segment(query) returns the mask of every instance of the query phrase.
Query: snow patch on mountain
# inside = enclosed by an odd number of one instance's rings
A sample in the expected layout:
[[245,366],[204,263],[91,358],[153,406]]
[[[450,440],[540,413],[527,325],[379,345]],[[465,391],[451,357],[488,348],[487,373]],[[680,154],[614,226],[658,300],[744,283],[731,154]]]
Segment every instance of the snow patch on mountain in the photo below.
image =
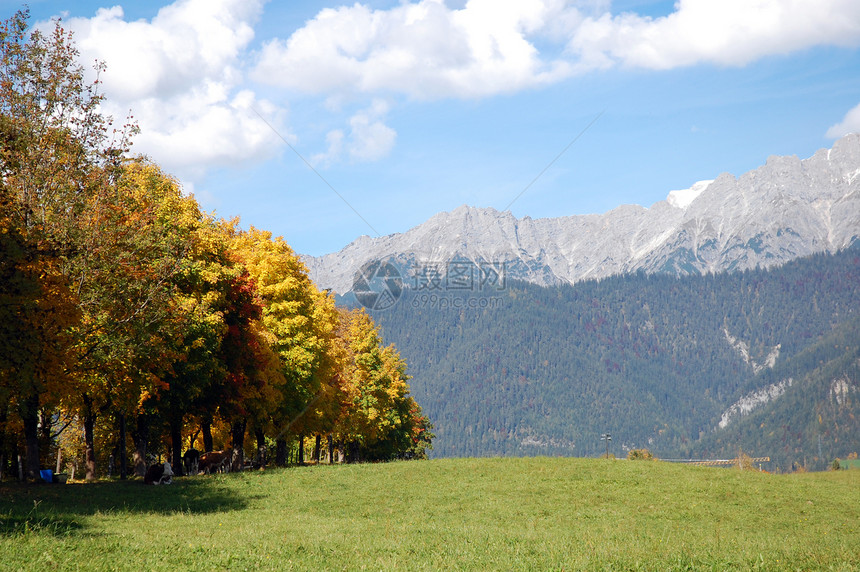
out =
[[773,369],[778,358],[780,353],[781,345],[782,344],[778,344],[772,348],[770,352],[766,357],[763,365],[761,366],[764,368]]
[[669,204],[676,208],[685,209],[702,194],[714,180],[707,180],[698,182],[688,189],[670,191],[666,200]]

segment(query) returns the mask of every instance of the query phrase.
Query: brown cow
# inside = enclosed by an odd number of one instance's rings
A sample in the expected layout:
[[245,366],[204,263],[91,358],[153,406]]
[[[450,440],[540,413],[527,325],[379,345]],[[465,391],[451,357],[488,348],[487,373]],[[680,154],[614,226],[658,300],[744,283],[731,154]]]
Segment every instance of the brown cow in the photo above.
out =
[[198,467],[200,474],[209,474],[217,472],[223,472],[225,473],[230,471],[232,454],[232,449],[228,449],[223,451],[214,451],[205,453],[200,456]]

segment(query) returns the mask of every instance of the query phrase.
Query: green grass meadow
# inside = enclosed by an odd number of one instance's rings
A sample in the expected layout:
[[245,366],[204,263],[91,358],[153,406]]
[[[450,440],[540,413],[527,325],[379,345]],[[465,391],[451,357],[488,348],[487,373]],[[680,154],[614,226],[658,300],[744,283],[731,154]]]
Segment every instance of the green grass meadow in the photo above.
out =
[[0,569],[5,570],[377,570],[581,570],[729,570],[860,570],[860,470],[782,475],[662,463],[590,459],[488,458],[335,466],[312,466],[179,479],[171,486],[145,486],[139,480],[59,485],[0,484]]

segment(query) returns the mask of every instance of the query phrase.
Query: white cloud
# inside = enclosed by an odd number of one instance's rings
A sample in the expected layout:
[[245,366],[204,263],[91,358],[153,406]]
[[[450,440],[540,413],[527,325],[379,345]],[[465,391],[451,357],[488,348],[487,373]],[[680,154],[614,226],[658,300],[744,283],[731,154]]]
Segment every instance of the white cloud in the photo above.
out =
[[357,161],[375,161],[388,155],[393,147],[396,139],[396,131],[386,125],[382,121],[388,110],[388,106],[383,100],[375,100],[371,107],[356,114],[350,120],[351,133],[348,150],[351,158]]
[[107,98],[105,110],[121,121],[130,109],[143,132],[135,141],[134,151],[148,154],[170,171],[194,178],[211,166],[236,163],[274,154],[279,147],[277,136],[251,110],[256,109],[274,124],[283,119],[285,112],[243,88],[242,60],[254,35],[253,24],[262,12],[262,0],[178,0],[160,9],[152,20],[125,21],[122,7],[102,8],[91,18],[70,18],[63,25],[74,31],[82,62],[106,61],[108,71],[101,77]]
[[462,9],[451,9],[441,0],[406,2],[388,10],[374,10],[362,4],[323,10],[287,39],[269,41],[263,48],[254,75],[259,81],[311,93],[342,94],[399,92],[418,98],[481,97],[553,83],[586,71],[618,65],[656,69],[667,69],[704,63],[738,67],[769,55],[784,54],[818,45],[857,46],[860,42],[860,1],[846,0],[679,0],[672,15],[655,19],[631,13],[610,14],[606,0],[574,1],[556,0],[469,0]]
[[326,152],[314,155],[311,159],[311,163],[325,167],[340,159],[342,153],[344,137],[344,130],[337,129],[329,132],[326,137],[328,148]]
[[[387,104],[380,98],[402,93],[419,99],[484,97],[552,84],[592,69],[620,65],[661,69],[705,63],[741,65],[770,54],[782,54],[816,45],[857,45],[860,41],[860,1],[844,0],[679,0],[673,13],[661,18],[609,13],[610,0],[470,0],[455,7],[443,0],[405,0],[389,10],[375,10],[362,4],[324,9],[286,39],[269,40],[257,54],[251,53],[255,24],[263,14],[264,0],[174,0],[150,20],[127,21],[121,6],[100,9],[92,18],[70,18],[63,24],[73,31],[84,62],[106,60],[109,69],[102,79],[108,98],[105,110],[121,121],[131,109],[142,130],[133,150],[148,154],[170,171],[186,179],[196,178],[211,167],[267,158],[283,150],[279,137],[255,114],[257,110],[289,139],[295,139],[283,127],[287,109],[262,99],[247,86],[246,67],[253,66],[250,76],[264,84],[323,95],[331,114],[357,101],[373,102],[350,118],[347,126],[329,132],[326,152],[312,158],[322,164],[345,159],[359,163],[387,157],[396,141],[396,131],[386,124]],[[856,107],[836,129],[857,129]]]
[[351,160],[357,162],[369,162],[381,159],[388,155],[393,148],[396,140],[396,131],[384,123],[384,119],[389,109],[389,105],[383,100],[375,99],[367,109],[360,110],[349,119],[350,130],[348,136],[340,129],[330,131],[327,135],[328,150],[322,154],[315,155],[311,161],[325,166],[341,159],[345,150]]
[[839,138],[849,133],[860,133],[860,103],[847,113],[841,122],[830,127],[827,132],[826,136],[834,139]]
[[617,64],[653,69],[666,69],[703,63],[733,66],[741,66],[766,56],[784,54],[818,45],[857,46],[860,42],[860,2],[854,0],[679,0],[673,13],[668,16],[654,19],[629,13],[614,16],[605,14],[598,18],[586,18],[578,27],[569,44],[569,51],[586,67],[606,67]]
[[568,74],[568,65],[561,61],[544,62],[529,37],[544,32],[547,36],[563,22],[570,25],[582,19],[576,9],[565,7],[564,0],[470,0],[462,10],[451,10],[440,0],[422,0],[416,3],[404,3],[389,10],[373,10],[361,4],[333,9],[325,9],[286,40],[273,40],[264,46],[255,73],[259,81],[313,93],[370,93],[390,91],[405,93],[418,98],[486,96],[554,82]]
[[283,112],[266,101],[257,100],[252,92],[244,90],[229,98],[219,87],[209,84],[165,100],[149,99],[137,101],[142,131],[135,140],[134,151],[149,154],[169,171],[174,171],[193,178],[201,176],[206,169],[215,166],[234,165],[264,157],[272,156],[280,150],[283,144],[269,126],[255,114],[255,109],[271,123],[278,123]]

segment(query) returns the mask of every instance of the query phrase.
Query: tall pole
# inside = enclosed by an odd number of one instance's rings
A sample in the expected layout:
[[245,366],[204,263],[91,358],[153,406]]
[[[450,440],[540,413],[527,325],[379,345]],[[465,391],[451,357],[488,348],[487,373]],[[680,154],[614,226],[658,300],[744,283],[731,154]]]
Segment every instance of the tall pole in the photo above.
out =
[[606,452],[605,456],[608,460],[609,456],[609,443],[611,440],[611,434],[607,433],[601,435],[601,440],[604,440],[606,443]]

